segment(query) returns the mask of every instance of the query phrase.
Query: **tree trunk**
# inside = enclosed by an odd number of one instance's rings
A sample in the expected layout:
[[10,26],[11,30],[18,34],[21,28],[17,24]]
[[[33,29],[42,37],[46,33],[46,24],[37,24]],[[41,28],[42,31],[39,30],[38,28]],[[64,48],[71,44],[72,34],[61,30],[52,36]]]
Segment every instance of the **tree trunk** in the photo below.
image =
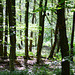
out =
[[[32,53],[32,39],[30,41],[30,47],[29,49]],[[31,39],[33,36],[33,31],[31,31],[31,37],[30,35]]]
[[16,23],[15,14],[16,16],[15,11],[15,0],[10,1],[11,0],[8,0],[9,2],[8,6],[9,16],[9,24],[10,38],[10,46],[11,44],[10,49],[10,70],[13,71],[14,71],[14,61],[16,57],[16,25],[15,27]]
[[41,8],[41,9],[39,12],[39,27],[42,29],[39,29],[38,44],[37,49],[37,64],[41,63],[40,62],[41,56],[41,52],[43,41],[44,28],[44,21],[46,13],[47,0],[45,0],[45,5],[44,14],[42,16],[43,9],[40,7],[42,7],[43,0],[40,0],[40,3],[39,8]]
[[8,0],[6,0],[6,12],[5,16],[6,14],[5,21],[5,39],[4,52],[4,58],[8,57],[7,56],[7,47],[8,43],[7,45],[8,41],[7,38],[8,40]]
[[60,42],[58,38],[57,47],[57,54],[59,52],[60,44]]
[[[20,12],[20,27],[21,25],[21,20],[22,22],[21,17],[22,19],[21,12],[21,0],[20,0],[19,4]],[[20,33],[21,45],[23,45],[22,36],[22,30],[20,30]]]
[[[35,22],[35,13],[33,13],[32,22],[33,25]],[[30,46],[29,50],[32,51],[32,40],[30,40]],[[34,0],[34,3],[33,12],[35,9],[36,0]],[[31,38],[33,38],[33,31],[31,31]]]
[[[53,9],[51,12],[51,23],[53,22]],[[54,29],[51,29],[51,47],[53,42],[52,36],[52,32],[54,32],[52,30]],[[52,0],[51,5],[53,8],[53,0]],[[53,24],[51,24],[51,25],[52,25]]]
[[[42,46],[41,48],[42,44],[41,46],[42,40],[42,31],[43,30],[39,29],[38,41],[37,52],[37,64],[39,64],[41,56],[41,50]],[[41,8],[41,11],[40,9],[39,14],[39,28],[42,28],[42,10],[41,6],[42,7],[43,0],[40,0],[39,8]]]
[[[37,45],[37,36],[35,31],[35,48]],[[36,23],[36,12],[35,14],[35,25]],[[34,0],[35,6],[36,4],[36,0]]]
[[26,0],[25,4],[26,2],[25,7],[26,7],[25,16],[25,25],[26,23],[25,32],[25,58],[28,59],[28,16],[29,6],[29,2],[30,1]]
[[72,30],[71,41],[71,61],[73,61],[73,44],[74,38],[74,34],[75,22],[75,13],[74,11],[73,18],[73,25]]
[[58,29],[56,24],[55,36],[54,44],[52,45],[50,54],[48,58],[49,60],[49,58],[53,58],[54,50],[56,46],[57,40],[57,34],[58,30],[56,29]]
[[0,0],[0,55],[2,58],[3,54],[3,7],[2,0]]
[[61,4],[57,6],[61,8],[62,9],[58,9],[57,12],[57,23],[59,30],[59,31],[60,45],[62,57],[63,61],[62,59],[62,75],[70,75],[70,62],[67,60],[64,59],[67,58],[69,55],[69,50],[68,41],[66,33],[66,29],[65,18],[65,1],[64,0],[62,1],[63,0],[58,0],[58,4],[59,3]]
[[37,45],[37,36],[35,31],[35,48]]

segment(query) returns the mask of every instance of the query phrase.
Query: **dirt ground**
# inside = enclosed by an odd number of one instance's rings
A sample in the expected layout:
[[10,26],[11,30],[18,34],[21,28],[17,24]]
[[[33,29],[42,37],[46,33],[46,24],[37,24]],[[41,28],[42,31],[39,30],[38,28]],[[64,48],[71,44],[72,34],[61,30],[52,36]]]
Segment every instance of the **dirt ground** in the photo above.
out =
[[[18,55],[17,60],[16,59],[14,65],[15,63],[15,69],[18,70],[23,70],[27,67],[26,66],[30,69],[36,64],[36,58],[31,58],[31,60],[28,60],[26,65],[25,63],[25,61],[23,57],[23,56],[19,56]],[[61,62],[57,61],[52,61],[45,58],[42,58],[42,60],[39,65],[42,66],[49,64],[49,67],[47,68],[52,68],[53,69],[57,68],[61,68]],[[0,71],[3,70],[9,70],[9,59],[2,59],[4,60],[0,59]]]

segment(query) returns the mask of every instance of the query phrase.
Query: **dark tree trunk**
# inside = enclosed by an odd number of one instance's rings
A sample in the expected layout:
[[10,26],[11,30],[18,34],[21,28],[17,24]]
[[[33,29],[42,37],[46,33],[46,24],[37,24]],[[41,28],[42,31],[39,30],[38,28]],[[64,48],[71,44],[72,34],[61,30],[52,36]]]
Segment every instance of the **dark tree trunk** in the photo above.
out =
[[72,30],[71,41],[71,61],[73,61],[73,44],[74,38],[74,34],[75,22],[75,13],[74,11],[73,18],[73,25]]
[[60,42],[58,38],[57,47],[57,54],[59,52],[60,44]]
[[[35,48],[37,45],[37,36],[35,31]],[[36,0],[34,0],[34,9],[32,10],[35,10],[36,4]],[[35,23],[36,25],[36,13],[34,13],[34,17]]]
[[37,36],[35,31],[35,48],[37,45]]
[[[51,47],[53,42],[52,35],[53,29],[51,29]],[[51,23],[53,22],[53,9],[51,12]],[[52,2],[51,6],[53,7],[53,0],[52,0],[51,4]],[[52,25],[53,24],[51,24],[51,25]]]
[[41,9],[39,12],[39,27],[42,29],[39,29],[38,44],[37,49],[37,64],[39,64],[41,57],[41,52],[43,41],[44,28],[44,21],[46,13],[47,0],[45,0],[45,5],[44,14],[42,16],[43,9],[40,7],[42,7],[43,0],[40,0],[39,8],[41,8]]
[[59,31],[60,45],[62,57],[62,75],[70,75],[70,62],[67,60],[64,59],[67,58],[69,55],[69,50],[68,41],[66,33],[66,29],[65,18],[65,1],[64,0],[62,1],[63,0],[58,0],[58,4],[59,3],[61,4],[57,6],[62,8],[60,9],[58,9],[57,12],[57,23],[59,30]]
[[3,40],[3,7],[2,0],[0,0],[0,56],[3,56],[3,42],[2,44]]
[[[35,22],[35,13],[33,13],[32,22],[33,25]],[[29,50],[32,51],[32,40],[30,40],[30,46]],[[35,9],[36,0],[34,0],[34,3],[33,12]],[[33,38],[33,31],[31,31],[31,36],[29,37]]]
[[25,25],[26,23],[25,30],[25,58],[28,59],[28,18],[29,6],[29,2],[30,1],[26,0],[25,4],[26,2],[25,7],[26,7],[25,16]]
[[[37,64],[39,64],[41,56],[41,50],[42,46],[41,48],[42,44],[41,46],[42,42],[42,31],[43,30],[39,29],[38,41],[37,52]],[[42,15],[42,8],[40,7],[42,7],[43,0],[40,0],[39,8],[41,8],[41,11],[40,9],[39,14],[39,28],[42,28],[42,17],[43,19]]]
[[8,0],[6,0],[6,8],[5,21],[5,39],[4,52],[4,58],[8,57],[7,56],[7,47],[8,43],[7,45],[8,41],[7,38],[8,40]]
[[[32,39],[30,41],[30,45],[29,50],[32,51]],[[31,39],[33,36],[33,31],[31,31],[31,37],[30,35]]]
[[58,28],[58,33],[57,38],[58,36],[57,41],[57,50],[56,50],[58,54],[60,48],[60,44],[59,35],[59,30]]
[[11,44],[10,49],[10,70],[13,71],[14,69],[14,61],[16,57],[16,26],[14,25],[16,25],[15,12],[15,0],[10,1],[11,0],[8,0],[9,2],[8,6],[9,18],[9,24],[10,38],[10,46]]

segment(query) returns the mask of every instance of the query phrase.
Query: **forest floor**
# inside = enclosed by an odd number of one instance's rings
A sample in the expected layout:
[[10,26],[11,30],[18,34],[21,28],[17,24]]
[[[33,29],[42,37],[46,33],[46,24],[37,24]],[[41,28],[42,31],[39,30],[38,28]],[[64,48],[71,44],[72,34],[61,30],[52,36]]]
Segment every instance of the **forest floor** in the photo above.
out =
[[[61,67],[61,60],[55,60],[57,59],[50,60],[46,58],[48,57],[42,58],[40,59],[42,59],[39,65],[36,64],[37,60],[35,56],[31,56],[31,59],[26,62],[28,63],[24,63],[27,61],[24,60],[24,56],[17,56],[17,60],[16,58],[14,65],[15,63],[15,70],[23,70],[28,69],[29,73],[30,72],[36,67],[36,68],[39,67],[37,68],[44,67],[49,70],[52,71],[56,71],[54,70],[59,69],[60,71]],[[1,59],[0,57],[0,71],[5,71],[5,70],[9,71],[9,59]],[[49,51],[46,50],[46,47],[45,49],[46,51],[43,50],[42,52],[44,53],[41,55],[46,54],[44,56],[47,54],[49,55]],[[72,69],[75,74],[75,63],[73,64],[71,64]],[[22,50],[21,52],[23,52]],[[44,48],[43,47],[43,49],[44,49]],[[20,53],[20,50],[19,51]],[[34,53],[35,53],[35,52],[34,51]],[[45,53],[45,52],[46,52],[47,53]]]
[[[25,61],[23,56],[19,56],[17,57],[17,60],[15,60],[15,68],[16,70],[24,70],[25,68],[28,67],[28,69],[32,69],[34,65],[36,65],[36,62],[37,61],[36,58],[32,58],[29,60],[28,60],[26,65],[24,64],[25,63]],[[52,61],[52,60],[49,60],[45,58],[42,58],[42,59],[38,67],[40,66],[47,66],[47,68],[54,70],[55,68],[61,68],[61,62],[60,61]],[[0,72],[1,70],[5,70],[6,69],[6,70],[9,70],[9,59],[0,59]],[[48,66],[47,65],[48,65]]]
[[[38,67],[39,69],[40,67],[45,67],[47,69],[51,71],[55,71],[56,69],[59,69],[60,70],[61,69],[61,61],[53,61],[53,60],[49,60],[50,59],[42,58],[42,60],[39,65],[36,64],[36,58],[32,58],[32,60],[29,60],[27,61],[27,64],[24,64],[25,63],[25,60],[24,59],[23,56],[18,56],[16,61],[15,61],[15,70],[18,70],[21,71],[21,70],[25,70],[28,69],[29,72],[32,72],[33,69],[35,68],[36,69]],[[0,71],[9,71],[9,59],[0,60]],[[72,66],[72,69],[75,74],[75,66],[73,66],[73,64],[70,65]],[[35,67],[37,67],[35,68]]]

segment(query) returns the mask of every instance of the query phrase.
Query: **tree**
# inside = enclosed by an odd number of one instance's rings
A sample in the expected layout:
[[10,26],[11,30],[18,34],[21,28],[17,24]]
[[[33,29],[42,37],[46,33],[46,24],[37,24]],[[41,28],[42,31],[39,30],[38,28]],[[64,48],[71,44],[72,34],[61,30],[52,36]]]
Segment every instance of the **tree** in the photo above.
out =
[[0,56],[3,56],[3,7],[2,0],[0,0]]
[[73,61],[73,44],[74,38],[74,34],[75,22],[75,13],[74,11],[73,18],[73,25],[72,30],[71,41],[71,61]]
[[29,6],[29,0],[26,0],[25,8],[26,6],[25,15],[25,25],[26,23],[25,30],[25,58],[28,59],[28,18]]
[[[33,13],[32,22],[32,24],[35,24],[35,20],[36,16],[35,15],[37,14]],[[30,46],[29,50],[32,51],[32,40],[30,40]],[[33,12],[35,9],[36,0],[34,0],[34,3]],[[31,31],[31,36],[30,36],[32,39],[33,35],[33,31]]]
[[4,56],[6,59],[7,55],[7,47],[8,39],[7,41],[8,37],[8,0],[6,0],[6,12],[5,16],[6,14],[5,21],[5,41],[4,52]]
[[57,54],[59,52],[60,46],[60,41],[58,36],[57,47]]
[[[43,41],[44,28],[44,21],[46,13],[47,0],[45,0],[45,4],[44,9],[43,11],[43,5],[42,7],[43,1],[44,0],[40,0],[39,9],[40,7],[39,16],[39,27],[40,27],[39,31],[38,40],[37,53],[37,64],[39,64],[41,57],[41,52]],[[44,13],[44,14],[43,15],[43,13]]]
[[[51,12],[51,23],[53,22],[53,9]],[[52,32],[53,30],[51,28],[51,47],[53,42],[52,36]],[[53,0],[51,1],[51,5],[53,8]],[[51,25],[52,25],[53,24],[51,24]]]
[[11,44],[10,49],[10,70],[13,71],[14,69],[14,61],[16,57],[16,22],[15,15],[16,17],[15,10],[15,0],[10,1],[12,0],[8,0],[9,4],[8,5],[9,19],[9,25],[10,39],[10,46]]
[[[20,12],[20,25],[22,21],[21,19],[22,17],[21,10],[21,0],[20,0],[19,4]],[[20,30],[20,33],[21,45],[23,45],[22,38],[22,30]]]
[[[58,8],[59,8],[61,9],[57,9],[57,23],[59,30],[59,31],[60,45],[62,57],[62,75],[70,75],[70,63],[67,59],[67,58],[69,55],[69,50],[68,41],[66,33],[66,29],[65,18],[65,0],[58,0],[58,5],[59,3]],[[65,58],[66,58],[66,59],[65,60]]]
[[55,34],[55,38],[54,43],[51,48],[50,54],[48,58],[49,60],[49,58],[53,58],[54,50],[56,46],[57,40],[57,38],[58,28],[56,24]]
[[[32,51],[32,39],[30,41],[30,45],[29,50]],[[31,33],[30,37],[32,38],[33,36],[33,31],[31,31]]]

